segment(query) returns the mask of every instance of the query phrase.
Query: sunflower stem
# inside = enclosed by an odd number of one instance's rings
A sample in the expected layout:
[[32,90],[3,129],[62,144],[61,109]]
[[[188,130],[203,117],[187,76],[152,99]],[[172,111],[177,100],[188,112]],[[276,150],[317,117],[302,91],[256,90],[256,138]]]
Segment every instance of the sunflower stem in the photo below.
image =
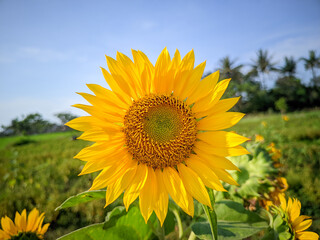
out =
[[208,221],[210,225],[212,235],[212,239],[214,240],[218,240],[218,233],[217,220],[217,216],[214,210],[215,199],[214,194],[212,189],[208,188],[208,192],[210,199],[212,207],[212,209],[209,207],[203,204],[202,205],[208,219]]
[[174,208],[173,210],[173,214],[174,214],[177,221],[179,233],[179,239],[182,239],[183,233],[184,235],[182,223],[179,212],[177,208]]

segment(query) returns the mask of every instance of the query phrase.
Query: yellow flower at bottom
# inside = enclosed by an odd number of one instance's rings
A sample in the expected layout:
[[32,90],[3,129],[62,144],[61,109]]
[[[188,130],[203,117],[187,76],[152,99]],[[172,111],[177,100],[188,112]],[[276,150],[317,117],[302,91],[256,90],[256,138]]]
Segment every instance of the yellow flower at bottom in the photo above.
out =
[[263,142],[264,141],[264,137],[262,135],[256,134],[255,137],[255,141],[258,142]]
[[239,170],[227,157],[246,154],[249,152],[239,145],[249,139],[234,133],[222,131],[234,125],[245,115],[237,112],[226,112],[237,103],[239,97],[220,100],[229,83],[230,79],[219,81],[219,71],[201,79],[205,66],[205,62],[195,67],[194,51],[190,51],[182,60],[178,50],[172,59],[165,48],[154,66],[143,52],[132,50],[133,61],[122,53],[117,53],[116,60],[107,56],[107,62],[110,73],[102,67],[102,72],[111,90],[107,89],[95,84],[87,85],[94,94],[80,93],[91,105],[76,104],[74,106],[84,110],[91,115],[77,118],[66,124],[70,127],[84,132],[79,139],[95,142],[92,146],[86,147],[74,157],[87,162],[80,175],[102,170],[93,182],[91,189],[99,189],[107,187],[106,196],[106,205],[110,204],[124,192],[123,200],[126,209],[139,197],[140,210],[146,222],[154,210],[162,225],[167,214],[168,206],[168,195],[187,213],[192,216],[194,212],[193,198],[206,205],[211,206],[210,200],[206,187],[225,192],[220,180],[224,181],[230,184],[237,184],[226,170]]
[[[39,215],[39,211],[35,208],[27,215],[25,208],[22,212],[20,216],[19,212],[16,212],[14,223],[10,218],[6,216],[1,218],[1,222],[2,230],[0,228],[0,240],[11,239],[42,239],[50,224],[48,223],[42,226],[45,212]],[[24,234],[23,238],[18,238],[23,236]]]
[[297,199],[293,199],[293,201],[290,197],[287,202],[284,196],[280,196],[281,208],[285,213],[287,217],[288,221],[291,226],[291,228],[295,235],[295,238],[301,240],[307,239],[310,240],[314,240],[319,239],[319,235],[313,232],[308,231],[304,231],[307,229],[311,226],[312,222],[312,221],[309,216],[301,215],[300,216],[301,202]]

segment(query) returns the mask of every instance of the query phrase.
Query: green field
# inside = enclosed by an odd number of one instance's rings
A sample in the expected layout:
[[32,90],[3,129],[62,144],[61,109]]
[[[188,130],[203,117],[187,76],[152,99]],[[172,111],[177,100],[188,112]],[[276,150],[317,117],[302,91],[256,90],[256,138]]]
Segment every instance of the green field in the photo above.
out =
[[[51,222],[47,237],[53,239],[75,229],[97,222],[103,221],[107,209],[103,208],[104,204],[103,200],[81,205],[65,210],[55,211],[55,208],[61,204],[68,197],[86,190],[90,187],[95,174],[78,177],[83,165],[82,161],[72,158],[76,153],[89,143],[79,140],[73,140],[73,136],[80,135],[80,132],[66,132],[37,135],[26,137],[10,137],[0,138],[0,217],[6,215],[13,218],[16,210],[20,211],[25,208],[30,210],[34,207],[46,212],[45,221]],[[281,159],[284,175],[288,180],[289,186],[288,195],[301,199],[302,205],[302,214],[313,216],[314,222],[311,230],[320,231],[320,173],[320,110],[288,114],[289,121],[284,121],[279,114],[258,115],[246,116],[233,130],[254,139],[254,134],[260,134],[264,136],[266,142],[274,142],[277,148],[281,149],[283,155]],[[264,120],[266,126],[261,125]]]

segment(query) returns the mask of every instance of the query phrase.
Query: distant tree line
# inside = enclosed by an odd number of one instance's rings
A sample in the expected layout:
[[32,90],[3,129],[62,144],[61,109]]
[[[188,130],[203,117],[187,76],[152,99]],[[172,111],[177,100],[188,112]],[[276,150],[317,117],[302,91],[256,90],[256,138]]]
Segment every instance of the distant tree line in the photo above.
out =
[[46,120],[44,120],[41,114],[37,113],[28,114],[27,116],[23,116],[22,119],[16,118],[12,120],[8,126],[1,125],[3,130],[0,132],[0,136],[24,135],[30,135],[43,133],[56,132],[60,132],[69,130],[71,129],[63,124],[77,117],[70,113],[63,112],[54,115],[60,120],[60,124],[52,123]]
[[[309,56],[306,58],[295,59],[292,57],[285,57],[282,65],[278,66],[273,61],[267,50],[260,49],[257,53],[256,59],[249,66],[250,70],[245,75],[242,70],[245,65],[237,64],[235,60],[231,60],[228,56],[221,59],[219,63],[220,79],[233,78],[223,98],[238,96],[242,96],[239,102],[234,108],[235,111],[239,111],[249,113],[271,111],[279,111],[284,112],[300,110],[310,108],[320,107],[320,77],[316,73],[320,66],[320,56],[313,50],[309,51]],[[300,79],[296,77],[297,67],[298,61],[302,61],[306,70],[311,70],[312,77],[308,84],[303,83]],[[277,76],[273,88],[267,88],[267,81],[271,81],[270,72]]]

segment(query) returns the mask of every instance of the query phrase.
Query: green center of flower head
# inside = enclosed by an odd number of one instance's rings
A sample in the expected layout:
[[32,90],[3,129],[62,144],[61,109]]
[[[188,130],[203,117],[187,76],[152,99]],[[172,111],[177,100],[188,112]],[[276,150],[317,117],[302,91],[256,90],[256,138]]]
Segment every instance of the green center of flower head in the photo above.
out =
[[19,234],[11,237],[10,240],[41,240],[41,238],[34,232],[20,232]]
[[189,157],[192,152],[197,132],[196,126],[197,122],[190,108],[184,102],[179,100],[172,96],[156,95],[150,95],[133,102],[132,106],[128,110],[124,119],[124,131],[126,138],[126,143],[129,152],[133,155],[133,159],[148,166],[155,168],[173,167],[182,162]]
[[153,108],[149,110],[145,117],[144,128],[147,134],[155,141],[160,143],[164,143],[169,141],[173,139],[178,136],[181,130],[183,123],[180,123],[181,119],[177,110],[167,105],[159,106]]

